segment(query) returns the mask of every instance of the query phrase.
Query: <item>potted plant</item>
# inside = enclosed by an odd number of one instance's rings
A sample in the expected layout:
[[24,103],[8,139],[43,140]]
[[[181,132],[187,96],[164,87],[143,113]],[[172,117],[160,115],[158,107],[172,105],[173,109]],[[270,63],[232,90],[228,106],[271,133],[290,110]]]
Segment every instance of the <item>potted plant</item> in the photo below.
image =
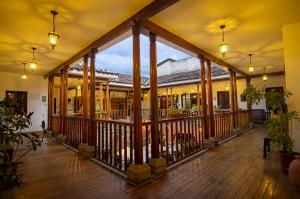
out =
[[169,116],[169,118],[182,118],[183,117],[183,113],[182,115],[180,109],[172,107],[171,106],[168,110]]
[[29,133],[22,132],[31,125],[31,118],[33,111],[28,114],[24,112],[20,104],[13,100],[8,98],[0,101],[0,151],[2,159],[0,162],[0,197],[4,190],[5,191],[15,186],[20,186],[21,180],[17,169],[21,159],[23,157],[31,151],[33,150],[35,151],[42,143],[45,132],[45,122],[42,122],[43,134]]
[[294,119],[298,119],[298,113],[295,111],[288,111],[286,102],[288,97],[293,94],[289,92],[281,91],[277,91],[273,89],[265,93],[265,97],[267,104],[267,106],[271,108],[272,112],[272,116],[265,122],[268,134],[272,141],[274,143],[281,147],[281,150],[279,151],[280,161],[283,170],[286,172],[288,171],[289,165],[295,158],[296,153],[293,151],[294,141],[292,135],[292,128],[291,121]]
[[251,120],[250,126],[253,127],[254,125],[253,121],[252,120],[252,107],[255,103],[257,106],[260,102],[262,98],[263,100],[264,95],[263,90],[260,89],[252,85],[249,85],[243,92],[242,94],[246,99],[248,109],[250,112],[250,122]]

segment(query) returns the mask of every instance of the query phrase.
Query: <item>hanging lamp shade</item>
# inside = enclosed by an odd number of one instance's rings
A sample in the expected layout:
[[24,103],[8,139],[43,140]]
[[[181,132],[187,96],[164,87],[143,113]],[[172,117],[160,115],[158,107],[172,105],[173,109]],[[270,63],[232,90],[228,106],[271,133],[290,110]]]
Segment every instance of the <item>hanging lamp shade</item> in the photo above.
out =
[[221,53],[224,58],[225,56],[228,51],[228,47],[229,47],[228,43],[225,42],[224,37],[224,28],[226,27],[225,25],[221,25],[220,27],[222,31],[222,41],[220,45],[218,46]]
[[33,71],[34,70],[37,68],[37,63],[35,59],[35,52],[36,48],[34,47],[30,48],[32,49],[33,55],[32,61],[29,62],[30,67]]
[[254,65],[252,63],[252,55],[254,55],[250,53],[248,54],[249,58],[249,61],[248,70],[250,73],[254,72]]
[[53,51],[54,49],[57,44],[58,40],[60,36],[55,30],[56,29],[55,24],[55,16],[59,14],[58,13],[57,11],[50,11],[51,15],[52,13],[53,18],[52,23],[53,21],[53,29],[52,31],[48,33],[49,43],[52,48]]
[[25,70],[26,63],[24,61],[23,66],[23,73],[21,77],[22,79],[26,80],[27,78],[27,76]]

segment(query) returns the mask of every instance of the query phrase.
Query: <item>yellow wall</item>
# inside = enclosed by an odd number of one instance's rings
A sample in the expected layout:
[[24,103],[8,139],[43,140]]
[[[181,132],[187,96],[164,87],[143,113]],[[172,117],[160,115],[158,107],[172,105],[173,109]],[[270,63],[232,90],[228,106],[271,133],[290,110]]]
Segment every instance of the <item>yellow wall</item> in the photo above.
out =
[[[283,42],[284,52],[285,64],[286,82],[286,86],[287,90],[292,92],[294,94],[290,98],[288,102],[288,106],[290,110],[295,110],[300,112],[300,89],[299,85],[300,75],[299,77],[300,71],[300,22],[295,23],[283,26],[282,32],[283,30]],[[295,139],[295,151],[300,152],[300,121],[293,121],[293,135]]]

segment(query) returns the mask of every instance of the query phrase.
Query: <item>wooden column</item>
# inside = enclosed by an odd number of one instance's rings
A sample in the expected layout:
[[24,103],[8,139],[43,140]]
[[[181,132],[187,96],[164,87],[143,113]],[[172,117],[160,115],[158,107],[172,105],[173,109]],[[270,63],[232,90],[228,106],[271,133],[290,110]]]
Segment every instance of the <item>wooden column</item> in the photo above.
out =
[[170,92],[171,100],[170,98],[171,108],[173,108],[173,95],[172,88],[170,88]]
[[237,126],[238,124],[238,106],[237,93],[237,89],[236,76],[236,72],[233,72],[233,82],[234,90],[234,94],[235,108],[234,106],[236,117],[235,116],[236,124]]
[[212,86],[212,81],[211,74],[212,76],[211,62],[210,60],[206,60],[207,66],[207,83],[208,101],[208,107],[209,121],[210,127],[209,125],[210,131],[210,137],[215,137],[214,119],[213,103]]
[[59,111],[60,118],[59,129],[60,134],[64,133],[63,132],[63,115],[64,109],[63,111],[64,97],[64,72],[62,69],[60,72],[60,96]]
[[141,84],[140,79],[141,81],[140,66],[140,25],[136,23],[133,27],[132,31],[133,35],[133,109],[134,119],[133,117],[134,125],[134,148],[135,164],[143,164],[143,151],[142,130],[142,124],[141,103]]
[[198,115],[201,115],[201,96],[200,89],[200,85],[197,85],[197,107]]
[[236,109],[235,94],[235,89],[234,76],[234,72],[231,70],[229,70],[230,74],[230,94],[231,108],[230,106],[231,111],[233,114],[233,127],[235,128],[237,127],[236,120]]
[[102,119],[103,105],[103,88],[101,80],[99,83],[99,99],[100,97],[99,102],[99,112],[100,110],[99,118]]
[[96,131],[96,124],[94,120],[96,119],[95,99],[95,91],[96,89],[95,84],[96,86],[95,77],[95,55],[97,51],[97,49],[95,48],[93,48],[90,53],[90,115],[90,129],[88,133],[88,142],[90,146],[94,146],[95,145]]
[[67,96],[68,92],[68,68],[64,68],[63,71],[63,134],[64,136],[67,130],[66,121],[66,120],[68,109],[68,94]]
[[204,139],[209,139],[209,135],[207,115],[207,111],[206,94],[206,88],[205,71],[205,61],[203,56],[201,55],[199,55],[198,58],[200,59],[201,67],[201,87],[202,105],[202,114],[204,117]]
[[84,143],[88,143],[88,120],[87,122],[88,116],[88,99],[89,95],[88,84],[88,55],[85,55],[83,58],[84,62],[83,63],[83,97],[82,95],[83,103],[82,101],[83,109],[83,117],[82,142]]
[[151,154],[153,159],[155,159],[159,158],[159,142],[158,137],[159,139],[158,126],[158,112],[157,91],[158,88],[157,83],[157,57],[156,40],[156,36],[154,33],[150,33],[150,93],[151,113],[151,120],[152,124],[151,129],[151,136],[152,140],[151,145]]
[[[249,77],[247,78],[246,79],[246,87],[249,88],[251,83],[251,78]],[[247,110],[250,111],[252,110],[252,108],[250,104],[248,102],[247,105]]]
[[168,119],[169,117],[169,110],[168,109],[169,101],[168,88],[166,88],[166,114]]
[[53,97],[54,81],[54,76],[52,75],[51,74],[48,78],[48,128],[54,130],[52,129],[53,127],[52,117],[53,113]]
[[109,120],[110,116],[110,94],[109,87],[109,83],[107,80],[106,89],[106,120]]

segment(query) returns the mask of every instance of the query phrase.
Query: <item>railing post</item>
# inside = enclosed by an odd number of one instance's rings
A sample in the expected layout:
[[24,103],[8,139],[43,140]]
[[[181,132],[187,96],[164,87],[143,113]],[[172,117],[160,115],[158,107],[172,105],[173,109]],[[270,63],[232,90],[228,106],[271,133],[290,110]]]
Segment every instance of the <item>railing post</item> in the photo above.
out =
[[53,132],[53,118],[52,120],[53,112],[53,97],[54,81],[54,76],[52,75],[51,74],[48,78],[48,129],[51,129]]
[[[207,82],[208,100],[208,105],[209,121],[210,127],[209,125],[210,131],[210,137],[214,139],[215,139],[215,133],[214,118],[213,102],[212,87],[212,80],[211,75],[212,71],[211,66],[211,62],[210,60],[206,60],[207,66]],[[213,140],[215,141],[217,140]]]
[[134,125],[134,163],[129,166],[127,174],[128,179],[132,181],[137,184],[140,184],[151,177],[151,172],[150,168],[148,164],[143,164],[143,150],[142,129],[142,125],[141,102],[141,84],[140,79],[141,81],[140,66],[140,24],[136,22],[132,29],[133,39],[133,97],[133,105],[134,119],[133,117]]
[[94,146],[95,144],[96,130],[95,115],[96,117],[95,102],[95,83],[96,85],[95,78],[95,54],[97,53],[97,49],[95,48],[93,48],[90,53],[90,128],[88,134],[88,143],[90,146]]
[[206,93],[206,88],[205,71],[205,63],[204,56],[200,55],[197,57],[200,59],[201,67],[201,79],[200,77],[201,84],[201,88],[202,106],[202,112],[204,123],[204,139],[207,140],[209,139],[208,123],[207,116],[207,110]]

